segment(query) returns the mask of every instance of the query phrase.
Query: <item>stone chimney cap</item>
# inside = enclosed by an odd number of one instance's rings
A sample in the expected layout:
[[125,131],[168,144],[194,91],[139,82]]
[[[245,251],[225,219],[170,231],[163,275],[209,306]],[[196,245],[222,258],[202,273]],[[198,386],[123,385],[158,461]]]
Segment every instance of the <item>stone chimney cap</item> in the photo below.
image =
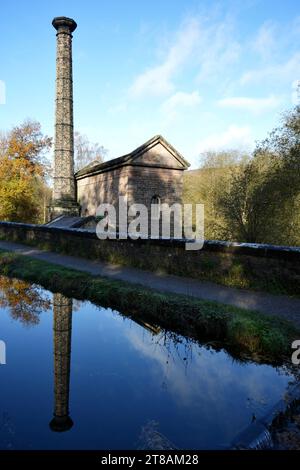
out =
[[77,28],[77,24],[73,19],[66,17],[63,16],[59,17],[55,17],[52,22],[53,27],[57,30],[62,27],[66,27],[72,32]]

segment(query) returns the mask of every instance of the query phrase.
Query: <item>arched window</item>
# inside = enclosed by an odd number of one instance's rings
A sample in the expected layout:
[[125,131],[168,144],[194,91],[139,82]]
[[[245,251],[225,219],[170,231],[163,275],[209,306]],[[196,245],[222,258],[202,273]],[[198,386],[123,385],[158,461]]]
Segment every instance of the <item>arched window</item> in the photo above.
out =
[[161,201],[159,196],[158,195],[154,195],[151,200],[151,216],[155,219],[159,219],[160,217],[160,209]]

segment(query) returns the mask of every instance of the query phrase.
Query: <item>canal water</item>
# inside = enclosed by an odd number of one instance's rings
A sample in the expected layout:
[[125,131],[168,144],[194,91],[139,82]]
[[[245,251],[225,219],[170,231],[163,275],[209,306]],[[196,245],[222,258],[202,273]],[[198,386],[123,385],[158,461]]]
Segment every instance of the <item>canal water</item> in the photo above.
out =
[[235,360],[222,349],[217,350],[162,330],[157,326],[131,320],[114,311],[91,304],[70,299],[60,294],[53,294],[35,285],[0,277],[0,340],[5,343],[6,363],[0,365],[0,449],[223,449],[228,447],[237,434],[254,420],[266,414],[269,408],[282,398],[293,379],[284,369]]

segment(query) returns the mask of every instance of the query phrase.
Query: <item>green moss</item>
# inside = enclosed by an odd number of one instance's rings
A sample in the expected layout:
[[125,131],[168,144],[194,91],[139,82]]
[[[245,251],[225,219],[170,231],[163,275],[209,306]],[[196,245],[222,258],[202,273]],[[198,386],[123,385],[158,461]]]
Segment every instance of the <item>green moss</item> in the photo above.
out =
[[215,260],[214,260],[207,258],[203,258],[201,261],[201,269],[205,271],[211,271],[217,267],[216,264]]
[[113,308],[128,316],[141,319],[201,341],[219,341],[223,347],[239,358],[249,358],[266,362],[282,362],[290,358],[292,341],[298,338],[300,333],[292,324],[279,318],[266,316],[254,311],[250,311],[214,302],[205,301],[182,295],[162,293],[133,284],[92,275],[31,258],[0,250],[0,273],[6,276],[15,277],[37,283],[54,292],[60,292],[67,296],[79,299],[86,299],[103,306]]

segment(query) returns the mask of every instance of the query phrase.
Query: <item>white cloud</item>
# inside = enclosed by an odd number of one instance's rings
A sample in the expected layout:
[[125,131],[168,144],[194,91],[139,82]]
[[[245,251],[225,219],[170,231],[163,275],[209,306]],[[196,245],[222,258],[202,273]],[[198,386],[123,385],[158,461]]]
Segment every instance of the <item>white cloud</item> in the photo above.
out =
[[146,95],[165,95],[169,93],[174,92],[176,76],[184,69],[185,77],[191,71],[187,72],[187,68],[194,68],[193,74],[198,81],[208,80],[212,77],[219,81],[219,72],[231,74],[229,66],[237,62],[240,55],[241,47],[239,43],[233,38],[233,28],[231,20],[227,17],[220,20],[208,15],[205,17],[196,17],[185,22],[175,36],[173,43],[167,52],[164,60],[159,64],[149,68],[136,77],[129,91],[130,97],[138,97]]
[[[241,46],[237,40],[233,38],[233,28],[232,21],[226,17],[223,21],[214,22],[210,22],[208,27],[203,26],[201,32],[201,38],[198,52],[197,50],[199,70],[197,77],[199,81],[207,80],[212,78],[217,80],[221,83],[225,81],[226,76],[231,73],[231,67],[228,67],[238,62],[241,51]],[[222,75],[222,79],[220,82],[220,72]]]
[[292,81],[296,79],[300,76],[300,52],[297,52],[285,62],[280,64],[276,64],[261,68],[251,70],[243,74],[239,82],[243,85],[251,83],[262,83],[266,79],[271,79],[273,83],[277,83],[281,81]]
[[218,105],[221,107],[238,109],[250,111],[257,114],[278,107],[281,103],[281,99],[272,95],[268,96],[270,97],[262,98],[236,97],[231,97],[222,99],[218,101]]
[[300,34],[300,16],[298,16],[294,18],[292,26],[292,33],[296,36]]
[[264,59],[271,56],[272,53],[275,46],[275,24],[271,22],[265,22],[260,28],[256,36],[253,41],[252,46],[253,50],[255,51]]
[[162,103],[161,108],[162,112],[167,115],[171,117],[176,116],[179,111],[183,108],[190,108],[196,106],[201,103],[202,99],[198,91],[194,91],[190,93],[182,92],[176,92],[170,97]]
[[236,149],[247,150],[253,148],[254,140],[250,126],[239,126],[232,124],[224,132],[216,133],[212,134],[203,139],[198,145],[196,151],[198,154],[205,151],[210,150],[215,150]]
[[154,95],[160,95],[168,93],[174,89],[174,85],[172,81],[173,76],[180,67],[186,62],[199,38],[199,24],[197,20],[189,20],[177,34],[174,43],[170,48],[164,61],[159,65],[153,67],[138,75],[130,89],[130,95],[135,97],[147,94]]

